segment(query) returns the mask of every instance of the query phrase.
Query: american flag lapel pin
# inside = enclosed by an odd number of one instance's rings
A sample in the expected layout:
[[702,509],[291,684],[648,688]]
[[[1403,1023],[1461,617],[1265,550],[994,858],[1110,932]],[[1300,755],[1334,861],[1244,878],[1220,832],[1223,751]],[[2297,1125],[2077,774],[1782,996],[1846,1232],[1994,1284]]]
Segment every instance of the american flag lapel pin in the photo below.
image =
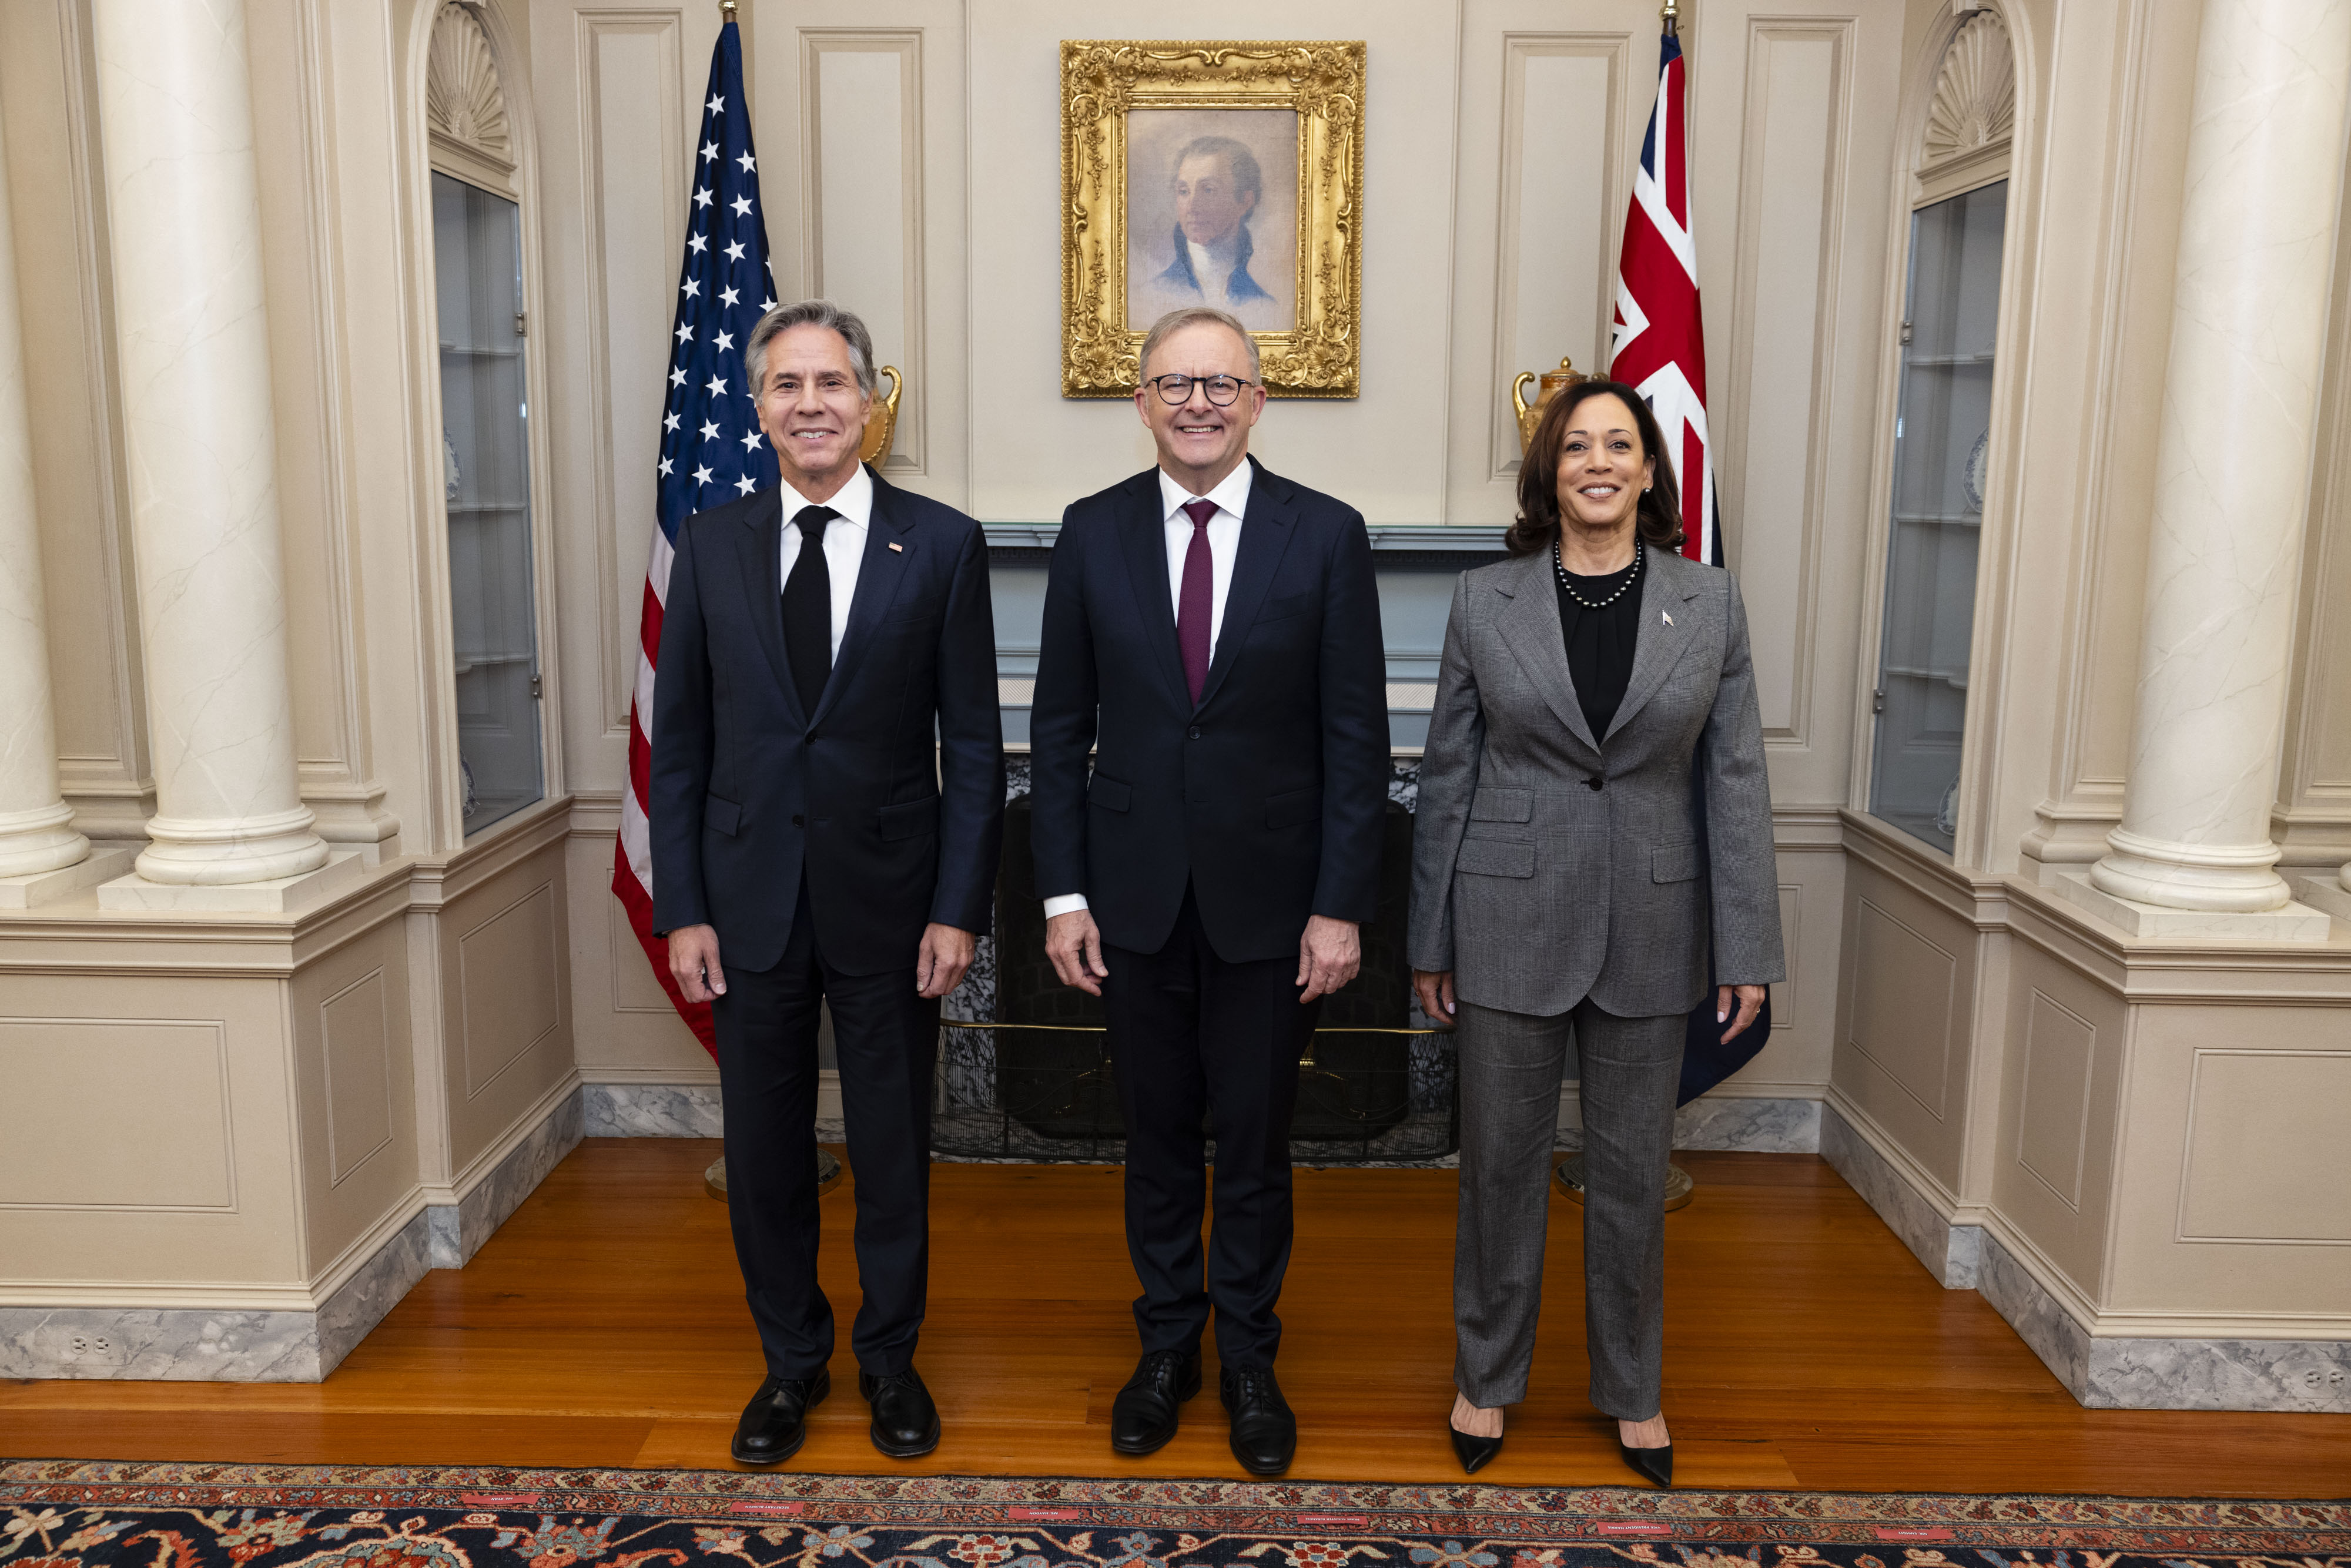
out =
[[889,542],[887,548],[891,550],[894,552],[904,553],[904,548],[901,544],[894,542]]

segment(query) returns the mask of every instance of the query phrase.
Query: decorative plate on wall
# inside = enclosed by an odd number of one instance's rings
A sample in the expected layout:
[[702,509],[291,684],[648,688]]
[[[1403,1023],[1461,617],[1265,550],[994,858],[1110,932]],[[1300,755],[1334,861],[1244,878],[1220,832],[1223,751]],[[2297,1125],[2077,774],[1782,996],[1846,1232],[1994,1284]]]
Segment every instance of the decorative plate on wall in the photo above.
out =
[[1963,493],[1970,511],[1980,514],[1983,507],[1984,468],[1989,439],[1988,431],[1979,435],[1971,449],[1963,467],[1962,477]]

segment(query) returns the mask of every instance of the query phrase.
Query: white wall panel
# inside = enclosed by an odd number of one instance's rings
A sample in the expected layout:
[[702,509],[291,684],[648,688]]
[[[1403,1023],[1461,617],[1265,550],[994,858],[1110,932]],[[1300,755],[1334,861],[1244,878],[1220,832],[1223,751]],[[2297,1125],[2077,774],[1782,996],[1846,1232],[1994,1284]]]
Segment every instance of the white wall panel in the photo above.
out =
[[1823,504],[1821,446],[1824,300],[1836,274],[1832,214],[1843,166],[1844,70],[1848,24],[1790,25],[1758,21],[1747,36],[1747,149],[1741,192],[1739,288],[1729,379],[1741,395],[1716,405],[1741,412],[1735,467],[1727,463],[1726,513],[1732,513],[1762,721],[1767,737],[1794,737],[1810,682],[1809,559],[1817,546]]
[[923,456],[921,413],[932,390],[921,361],[923,329],[921,79],[924,71],[920,32],[846,34],[807,31],[801,34],[804,51],[801,156],[806,207],[804,239],[809,292],[832,299],[859,314],[873,337],[878,363],[897,366],[907,382],[889,467],[920,471]]
[[[1618,246],[1650,90],[1657,25],[1656,7],[1635,0],[1588,0],[1567,10],[1543,0],[1462,0],[1450,311],[1453,337],[1443,511],[1434,521],[1489,525],[1506,524],[1515,513],[1520,448],[1510,388],[1519,371],[1554,370],[1564,354],[1585,371],[1599,370],[1607,354]],[[1382,53],[1374,47],[1369,86],[1376,95],[1384,80]],[[1376,170],[1383,152],[1378,142],[1367,142],[1367,169]],[[1375,229],[1368,243],[1375,254],[1385,238]],[[1367,309],[1386,308],[1367,291]]]
[[585,47],[580,57],[590,138],[584,146],[592,290],[600,308],[592,314],[601,450],[598,461],[599,559],[604,563],[599,690],[608,730],[625,737],[635,671],[644,570],[655,522],[657,434],[664,401],[670,322],[680,256],[684,184],[692,151],[683,112],[681,31],[677,17],[591,16],[581,19]]
[[0,1209],[24,1206],[119,1209],[234,1211],[237,1206],[226,1025],[221,1019],[22,1017],[0,1020],[0,1078],[21,1113],[12,1117],[9,1156],[0,1163]]
[[2340,1157],[2346,1111],[2351,1111],[2351,1051],[2322,1051],[2215,1048],[2194,1052],[2178,1234],[2181,1240],[2288,1242],[2313,1245],[2351,1246],[2351,1162]]
[[1614,271],[1613,249],[1624,138],[1616,133],[1623,109],[1625,38],[1520,37],[1506,39],[1501,261],[1503,267],[1496,324],[1500,353],[1489,409],[1493,476],[1516,476],[1520,454],[1517,423],[1507,383],[1521,370],[1551,371],[1565,354],[1583,371],[1596,371],[1604,354]]

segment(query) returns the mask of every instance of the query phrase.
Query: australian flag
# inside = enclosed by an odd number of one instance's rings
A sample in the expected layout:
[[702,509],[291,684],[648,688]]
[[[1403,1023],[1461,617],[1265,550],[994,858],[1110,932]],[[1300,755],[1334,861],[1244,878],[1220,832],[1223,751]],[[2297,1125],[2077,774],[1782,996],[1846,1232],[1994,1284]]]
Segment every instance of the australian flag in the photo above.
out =
[[778,460],[759,427],[744,351],[754,326],[775,302],[737,25],[728,20],[715,47],[694,167],[685,248],[675,305],[659,452],[655,528],[641,612],[640,651],[632,704],[628,789],[624,794],[612,887],[672,1003],[707,1049],[716,1049],[708,1006],[686,1003],[669,971],[666,946],[651,933],[653,877],[646,805],[651,723],[664,606],[676,532],[687,515],[778,484]]
[[[1719,568],[1724,559],[1707,418],[1706,372],[1692,209],[1686,99],[1687,71],[1677,31],[1669,14],[1661,39],[1656,97],[1635,174],[1634,192],[1622,246],[1610,376],[1633,386],[1648,403],[1661,428],[1679,484],[1687,557]],[[1756,1020],[1738,1038],[1723,1043],[1710,974],[1708,994],[1687,1019],[1678,1103],[1687,1104],[1740,1069],[1769,1042],[1771,1022],[1769,994]],[[1694,770],[1693,815],[1704,844],[1703,769]]]

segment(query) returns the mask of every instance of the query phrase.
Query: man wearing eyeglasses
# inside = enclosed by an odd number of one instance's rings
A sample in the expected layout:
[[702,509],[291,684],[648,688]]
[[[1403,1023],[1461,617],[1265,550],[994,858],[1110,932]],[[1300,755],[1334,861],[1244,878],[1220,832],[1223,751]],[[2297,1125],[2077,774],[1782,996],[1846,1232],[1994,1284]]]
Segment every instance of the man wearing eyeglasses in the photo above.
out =
[[[1031,721],[1033,841],[1050,957],[1062,981],[1102,997],[1127,1141],[1123,1201],[1143,1355],[1113,1406],[1113,1447],[1124,1455],[1154,1452],[1176,1434],[1181,1404],[1201,1387],[1199,1342],[1212,1308],[1232,1452],[1254,1474],[1280,1474],[1294,1457],[1297,1426],[1273,1373],[1281,1326],[1275,1312],[1293,1234],[1288,1136],[1301,1057],[1325,997],[1353,977],[1359,964],[1358,925],[1373,915],[1389,763],[1380,622],[1367,531],[1353,507],[1269,472],[1246,451],[1266,402],[1255,341],[1224,311],[1195,307],[1163,316],[1144,340],[1136,408],[1157,444],[1158,466],[1068,507],[1051,559]],[[1204,1117],[1215,1139],[1215,1221],[1203,1268]]]

